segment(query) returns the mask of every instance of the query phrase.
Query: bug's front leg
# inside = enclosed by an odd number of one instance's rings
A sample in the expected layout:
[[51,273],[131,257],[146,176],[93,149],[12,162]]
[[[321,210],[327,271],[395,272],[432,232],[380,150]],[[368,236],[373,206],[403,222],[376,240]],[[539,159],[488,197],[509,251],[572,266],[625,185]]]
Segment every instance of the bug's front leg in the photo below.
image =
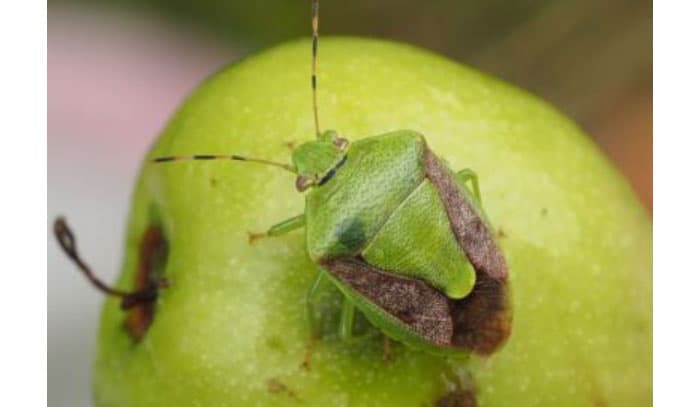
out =
[[472,191],[480,204],[481,204],[481,195],[479,186],[478,175],[472,170],[467,168],[460,171],[456,174],[460,181],[464,183],[470,182]]
[[356,343],[370,338],[375,337],[379,334],[383,335],[380,331],[372,330],[358,335],[354,333],[355,317],[357,309],[354,303],[350,299],[346,297],[343,301],[340,318],[340,324],[338,330],[338,334],[341,340],[348,343]]
[[305,214],[299,215],[285,220],[272,226],[267,232],[261,233],[248,232],[249,240],[250,244],[254,242],[259,238],[268,237],[280,236],[302,227],[305,225]]

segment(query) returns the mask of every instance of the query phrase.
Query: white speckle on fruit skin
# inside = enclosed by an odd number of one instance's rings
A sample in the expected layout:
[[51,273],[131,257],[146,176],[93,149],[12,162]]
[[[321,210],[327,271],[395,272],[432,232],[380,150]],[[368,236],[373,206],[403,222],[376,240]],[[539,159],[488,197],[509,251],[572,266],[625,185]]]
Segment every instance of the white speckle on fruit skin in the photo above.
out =
[[440,88],[433,86],[425,86],[431,96],[433,104],[438,104],[445,109],[452,110],[457,109],[462,107],[463,105],[460,99],[457,94],[453,91]]
[[573,313],[577,313],[581,307],[581,303],[578,301],[577,300],[573,300],[569,305],[569,312]]

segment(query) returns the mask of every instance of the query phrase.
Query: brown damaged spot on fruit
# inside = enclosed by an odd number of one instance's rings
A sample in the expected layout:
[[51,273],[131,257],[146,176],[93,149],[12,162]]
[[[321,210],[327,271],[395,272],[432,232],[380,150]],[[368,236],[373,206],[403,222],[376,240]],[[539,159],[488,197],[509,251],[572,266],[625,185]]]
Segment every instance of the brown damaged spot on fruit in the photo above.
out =
[[161,229],[156,226],[151,226],[144,232],[139,249],[139,261],[134,283],[134,291],[139,292],[154,292],[152,300],[138,302],[129,308],[125,325],[128,334],[136,341],[140,341],[144,336],[153,322],[155,315],[155,308],[158,290],[162,286],[159,275],[167,258],[168,246]]

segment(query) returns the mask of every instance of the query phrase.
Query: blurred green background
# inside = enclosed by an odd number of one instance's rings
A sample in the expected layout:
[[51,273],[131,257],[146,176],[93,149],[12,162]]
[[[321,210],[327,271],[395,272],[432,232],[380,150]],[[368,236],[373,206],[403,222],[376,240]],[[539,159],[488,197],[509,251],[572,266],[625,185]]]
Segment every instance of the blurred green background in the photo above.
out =
[[[323,35],[334,34],[370,36],[399,40],[431,49],[520,86],[546,99],[570,115],[588,131],[630,179],[647,207],[652,205],[651,184],[652,2],[635,0],[449,0],[430,2],[418,0],[356,0],[352,2],[322,1],[321,31]],[[49,2],[49,8],[65,5],[100,7],[108,12],[125,12],[168,19],[185,31],[195,32],[245,53],[310,33],[308,0],[260,0],[256,1],[216,0],[65,0]]]
[[[90,264],[108,281],[113,281],[122,253],[121,235],[128,210],[129,195],[143,155],[179,103],[203,79],[226,64],[279,42],[311,34],[309,0],[48,0],[48,139],[49,217],[67,213],[82,238],[81,249],[90,256]],[[581,125],[631,182],[647,209],[652,210],[652,2],[635,0],[449,0],[429,2],[416,0],[354,1],[321,0],[321,70],[323,62],[323,35],[355,35],[392,39],[427,48],[519,86],[549,101]],[[90,367],[93,360],[97,316],[102,297],[85,286],[85,282],[57,249],[54,241],[49,241],[49,393],[49,399],[54,405],[90,406]]]

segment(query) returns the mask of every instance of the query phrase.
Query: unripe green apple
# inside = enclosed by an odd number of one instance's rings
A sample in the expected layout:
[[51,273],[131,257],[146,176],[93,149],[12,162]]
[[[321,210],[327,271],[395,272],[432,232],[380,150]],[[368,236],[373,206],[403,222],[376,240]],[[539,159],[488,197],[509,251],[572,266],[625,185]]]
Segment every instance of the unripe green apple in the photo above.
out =
[[[335,129],[351,140],[406,128],[423,132],[431,148],[455,169],[470,167],[480,175],[483,204],[509,264],[513,312],[512,336],[502,349],[486,359],[475,356],[461,359],[434,356],[394,343],[390,361],[386,359],[380,334],[344,343],[330,327],[312,347],[304,297],[318,270],[306,255],[303,230],[249,244],[247,231],[259,231],[304,211],[304,197],[294,189],[294,175],[269,166],[238,162],[186,162],[145,164],[134,193],[120,287],[133,288],[143,239],[149,226],[161,227],[169,246],[162,272],[171,285],[160,290],[152,323],[141,339],[136,341],[123,327],[127,315],[112,298],[104,304],[94,382],[96,406],[272,406],[276,405],[361,406],[429,406],[458,387],[475,395],[479,406],[638,406],[651,405],[651,221],[624,180],[580,129],[550,106],[527,93],[441,57],[409,46],[370,39],[322,39],[319,66],[319,112],[322,129]],[[233,153],[287,162],[291,153],[287,144],[314,138],[311,103],[309,42],[301,41],[279,46],[224,69],[206,80],[173,116],[149,155]],[[339,292],[327,285],[318,311],[327,327],[337,320]],[[309,350],[310,365],[302,366]]]

